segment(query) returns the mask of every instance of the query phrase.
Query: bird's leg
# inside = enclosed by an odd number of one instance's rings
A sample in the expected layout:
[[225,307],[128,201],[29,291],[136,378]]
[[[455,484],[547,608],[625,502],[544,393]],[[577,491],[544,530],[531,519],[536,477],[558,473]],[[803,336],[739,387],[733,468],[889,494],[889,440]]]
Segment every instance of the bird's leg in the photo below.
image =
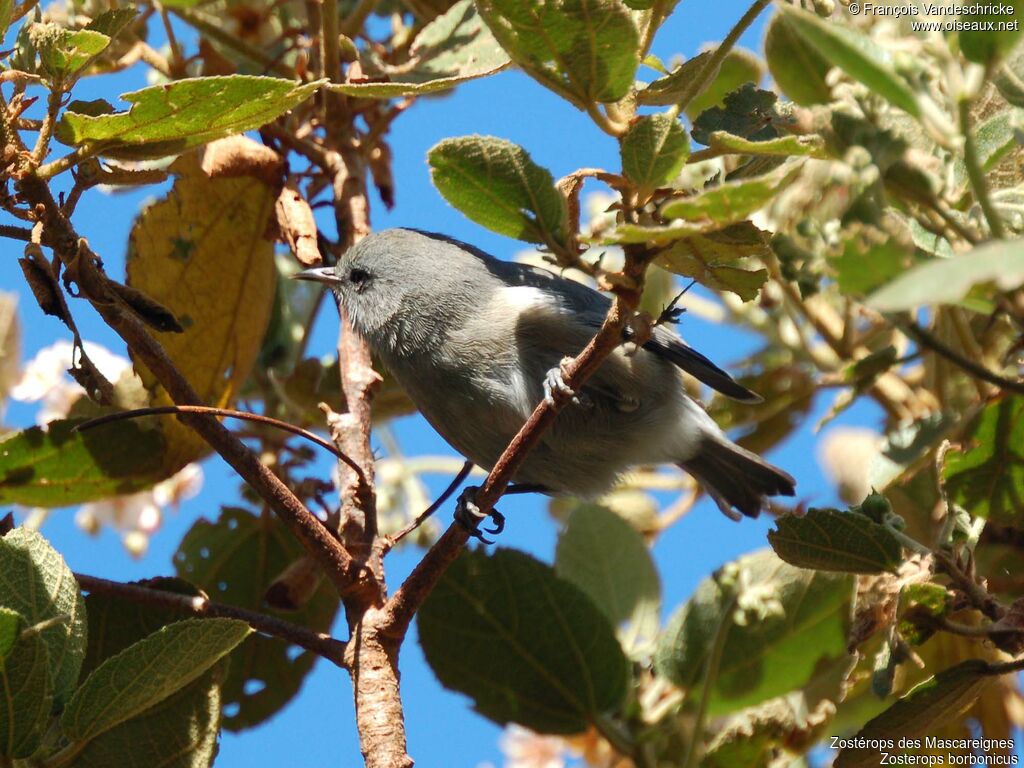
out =
[[583,404],[572,388],[565,382],[565,366],[573,360],[569,357],[564,357],[558,366],[549,370],[545,376],[543,385],[546,403],[553,406],[570,401],[578,406]]
[[503,495],[508,495],[532,493],[550,493],[550,489],[540,484],[521,483],[509,485]]
[[[494,542],[485,538],[483,532],[496,535],[501,533],[504,528],[505,520],[504,516],[494,508],[488,513],[481,512],[475,501],[476,495],[479,490],[479,486],[468,486],[461,493],[458,500],[454,517],[455,521],[469,532],[471,536],[478,539],[485,544],[493,544]],[[494,527],[485,529],[481,533],[480,524],[489,517],[494,520]]]

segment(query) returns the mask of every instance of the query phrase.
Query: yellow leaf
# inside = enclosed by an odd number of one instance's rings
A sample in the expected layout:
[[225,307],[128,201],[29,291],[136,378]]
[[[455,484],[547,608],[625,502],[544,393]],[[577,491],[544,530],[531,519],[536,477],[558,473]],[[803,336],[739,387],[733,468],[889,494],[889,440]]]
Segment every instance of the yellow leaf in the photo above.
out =
[[[179,175],[167,196],[148,207],[138,218],[131,232],[127,267],[128,283],[170,309],[185,328],[184,333],[155,333],[170,357],[207,404],[221,406],[229,404],[248,376],[258,354],[270,316],[276,282],[272,242],[265,237],[275,198],[266,184],[252,177],[210,178],[201,170],[198,155],[182,156],[171,168]],[[163,424],[168,443],[167,462],[177,468],[208,452],[205,443],[188,428],[171,418]],[[136,361],[136,365],[155,405],[170,404],[170,397],[156,382],[152,374]]]

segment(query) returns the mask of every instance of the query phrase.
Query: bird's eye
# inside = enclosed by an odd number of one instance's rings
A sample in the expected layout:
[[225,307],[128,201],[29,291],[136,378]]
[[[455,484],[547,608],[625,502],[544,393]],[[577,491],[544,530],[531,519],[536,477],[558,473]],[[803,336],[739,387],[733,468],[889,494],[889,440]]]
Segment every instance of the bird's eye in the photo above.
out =
[[352,268],[349,273],[348,278],[349,282],[355,286],[357,290],[361,290],[364,288],[370,277],[368,272],[359,268]]

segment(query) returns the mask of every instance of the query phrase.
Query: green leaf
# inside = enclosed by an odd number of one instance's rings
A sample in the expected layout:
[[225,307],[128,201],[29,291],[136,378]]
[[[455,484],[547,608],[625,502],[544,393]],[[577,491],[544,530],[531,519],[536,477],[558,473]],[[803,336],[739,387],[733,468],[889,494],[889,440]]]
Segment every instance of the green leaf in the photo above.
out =
[[53,705],[53,683],[50,671],[51,667],[46,641],[40,632],[26,631],[28,625],[24,617],[12,610],[0,608],[0,624],[6,642],[11,643],[0,657],[0,758],[27,758],[36,752],[48,727],[50,711]]
[[753,83],[748,83],[728,94],[725,98],[722,106],[715,106],[706,110],[693,122],[692,135],[695,141],[710,146],[712,134],[719,131],[725,131],[738,137],[756,141],[768,141],[776,138],[778,134],[775,124],[779,117],[776,109],[777,95],[769,91],[757,89]]
[[677,104],[687,94],[692,82],[702,71],[714,54],[713,49],[701,53],[687,60],[669,74],[652,82],[637,92],[637,100],[639,104],[646,105],[665,106]]
[[822,19],[812,13],[787,5],[780,5],[779,10],[794,32],[814,49],[827,61],[841,69],[848,75],[912,116],[920,117],[920,108],[916,96],[904,80],[899,77],[893,68],[890,54],[865,34],[850,26]]
[[794,102],[803,106],[828,103],[831,99],[831,89],[826,81],[826,76],[831,67],[827,59],[813,46],[796,32],[784,16],[777,14],[768,23],[764,46],[765,56],[769,72],[782,92]]
[[763,256],[767,250],[764,234],[752,225],[737,224],[720,231],[678,240],[658,255],[657,264],[677,274],[695,279],[703,285],[716,290],[733,292],[745,301],[753,300],[767,280],[767,270],[763,268],[753,270],[740,267],[740,260],[752,256]]
[[822,137],[815,135],[790,135],[772,139],[754,141],[723,131],[714,131],[709,135],[708,148],[722,154],[742,154],[760,156],[803,156],[824,159],[828,157]]
[[15,611],[8,608],[0,607],[0,661],[8,656],[20,634],[19,623],[23,621],[23,617]]
[[726,182],[707,189],[691,197],[671,199],[662,206],[660,213],[665,218],[682,219],[688,222],[709,222],[721,227],[743,221],[772,201],[780,190],[792,181],[799,172],[799,167],[785,166],[772,173],[758,177],[732,182]]
[[133,105],[128,112],[95,116],[66,111],[56,130],[56,137],[65,144],[83,147],[91,153],[118,158],[141,159],[180,154],[191,148],[228,136],[259,128],[309,98],[325,81],[318,81],[301,85],[287,80],[269,77],[233,75],[185,79],[124,94],[120,97]]
[[44,625],[38,633],[47,647],[54,698],[59,706],[71,692],[77,681],[86,646],[86,620],[84,603],[73,575],[58,552],[38,533],[24,528],[17,528],[0,539],[0,605],[19,613],[30,627]]
[[105,661],[90,674],[71,698],[61,717],[64,734],[73,741],[87,741],[156,705],[201,676],[249,635],[251,630],[245,622],[231,619],[210,618],[184,620],[168,625]]
[[920,645],[933,635],[937,626],[936,619],[946,616],[954,607],[954,596],[945,587],[931,583],[912,583],[903,587],[900,593],[900,602],[901,606],[897,631],[900,637],[911,645]]
[[855,573],[869,573],[894,572],[903,561],[902,546],[889,529],[860,513],[811,508],[804,516],[784,515],[776,520],[777,529],[768,532],[768,540],[775,552],[786,562],[800,567],[829,571]]
[[1024,46],[1014,49],[998,66],[995,70],[992,78],[993,82],[1000,93],[1007,102],[1016,107],[1024,107]]
[[1024,284],[1024,240],[1005,240],[987,243],[952,258],[931,260],[909,269],[870,296],[866,304],[879,311],[892,312],[909,310],[922,305],[956,304],[966,297],[974,286],[994,282],[999,290],[1010,291]]
[[[968,708],[993,679],[985,661],[972,659],[942,671],[933,678],[919,685],[881,714],[869,721],[853,738],[878,741],[891,740],[895,742],[902,738],[912,739],[929,733],[942,724],[951,721]],[[834,763],[835,768],[865,768],[878,766],[883,757],[880,749],[865,747],[858,749],[849,748],[841,750]]]
[[112,39],[127,27],[137,16],[136,8],[129,6],[128,7],[116,8],[102,12],[87,25],[86,29],[100,33]]
[[605,507],[592,504],[581,504],[574,509],[558,539],[554,568],[558,576],[574,584],[589,596],[595,605],[615,627],[619,627],[618,635],[628,653],[634,655],[649,650],[658,632],[661,596],[659,577],[648,548],[638,531],[621,517]]
[[906,271],[919,261],[914,254],[894,239],[876,245],[872,245],[863,250],[861,240],[855,237],[847,240],[842,254],[830,262],[835,271],[839,288],[844,295],[857,297],[864,296]]
[[556,576],[551,568],[522,553],[498,548],[490,557],[482,551],[466,551],[449,567],[418,613],[418,633],[427,661],[443,685],[471,696],[478,712],[499,723],[517,722],[539,733],[576,733],[584,730],[600,715],[616,711],[622,703],[628,679],[628,665],[609,622],[580,589]]
[[618,101],[630,91],[639,62],[639,35],[629,9],[618,0],[539,0],[529,3],[512,0],[478,0],[477,9],[501,45],[521,68],[544,85],[561,94],[569,95],[581,104]]
[[149,487],[167,475],[161,469],[165,443],[160,429],[145,429],[135,422],[125,421],[104,425],[82,432],[72,431],[83,419],[51,422],[46,429],[35,427],[6,435],[0,441],[0,503],[16,503],[28,506],[60,507],[87,502],[133,492]]
[[643,197],[659,187],[667,185],[676,178],[685,163],[690,151],[688,137],[678,120],[666,114],[657,114],[638,118],[630,127],[620,144],[623,173],[638,187]]
[[88,29],[71,30],[54,23],[33,22],[29,25],[28,34],[39,55],[42,69],[52,78],[59,80],[77,73],[83,68],[97,55],[107,48],[111,41],[110,37],[98,31]]
[[[401,66],[364,66],[370,76],[370,81],[327,85],[328,89],[350,95],[371,98],[388,98],[444,91],[464,82],[496,73],[508,65],[510,59],[481,20],[471,0],[460,0],[446,12],[426,25],[415,38],[410,49],[410,60]],[[385,82],[377,82],[378,71]]]
[[971,515],[978,516],[1007,525],[1020,525],[1024,511],[1024,397],[1007,397],[985,407],[972,424],[963,440],[965,449],[953,449],[947,453],[943,474],[950,500],[966,509]]
[[[253,514],[243,509],[225,507],[215,523],[200,518],[184,537],[174,558],[178,575],[199,587],[219,601],[279,617],[317,632],[329,633],[339,606],[338,595],[328,581],[321,581],[309,601],[295,611],[285,613],[269,609],[263,598],[268,588],[289,565],[304,554],[304,549],[274,516]],[[236,731],[262,723],[282,709],[298,692],[317,657],[310,652],[292,653],[293,647],[281,639],[253,634],[232,653],[228,675],[223,685],[223,702],[234,711],[225,717],[225,728]]]
[[[85,596],[85,605],[88,618],[88,642],[80,676],[83,680],[103,662],[170,623],[192,617],[191,612],[129,601],[99,593],[91,593]],[[182,579],[162,577],[132,583],[144,587],[181,595],[200,596],[200,590]]]
[[712,718],[748,707],[802,687],[812,680],[821,664],[847,658],[846,648],[855,577],[794,568],[779,560],[771,551],[763,550],[726,565],[699,585],[693,597],[676,615],[664,631],[655,661],[657,672],[687,690],[689,696],[704,696],[700,691],[710,681],[707,714]]
[[718,72],[705,88],[685,105],[685,112],[692,121],[708,109],[722,106],[727,95],[749,82],[755,89],[763,76],[763,67],[758,57],[750,51],[740,48],[733,48],[726,56],[720,65]]
[[500,234],[535,243],[562,244],[566,240],[567,217],[565,200],[555,187],[551,173],[533,162],[526,151],[517,145],[498,138],[482,136],[468,136],[443,140],[429,151],[428,156],[433,183],[449,203],[474,221]]
[[958,21],[970,27],[959,33],[960,50],[969,61],[981,64],[990,64],[1002,58],[1014,48],[1024,30],[1024,4],[1019,0],[1003,0],[1003,2],[987,6],[997,8],[1012,7],[1012,14],[983,12],[985,4],[977,3],[970,6],[972,13],[962,13]]
[[666,244],[684,238],[689,238],[720,228],[713,223],[707,222],[696,223],[677,221],[666,225],[647,225],[625,224],[619,226],[609,234],[604,236],[600,240],[600,244],[626,244],[641,243]]
[[158,756],[160,768],[210,768],[217,753],[217,744],[222,708],[221,686],[228,664],[222,660],[193,682],[140,714],[115,726],[89,741],[81,752],[75,757],[74,768],[153,768],[154,758]]
[[14,4],[14,0],[0,0],[0,38],[6,34],[13,16]]

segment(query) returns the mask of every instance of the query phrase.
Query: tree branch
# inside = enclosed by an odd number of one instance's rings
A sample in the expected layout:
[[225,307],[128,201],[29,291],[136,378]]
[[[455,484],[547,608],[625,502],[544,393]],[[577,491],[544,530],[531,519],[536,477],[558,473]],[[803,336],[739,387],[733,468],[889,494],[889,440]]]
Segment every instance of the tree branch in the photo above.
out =
[[[197,393],[137,317],[121,306],[109,288],[110,281],[96,264],[97,260],[60,210],[46,183],[33,173],[28,173],[17,182],[21,195],[41,212],[41,221],[51,240],[53,249],[86,297],[104,320],[126,343],[134,355],[149,369],[178,405],[204,405]],[[318,561],[341,595],[348,591],[363,578],[363,570],[332,534],[258,457],[212,415],[181,415],[181,420],[190,426],[217,451],[281,518],[310,554]]]
[[328,635],[311,631],[307,628],[262,613],[211,601],[205,596],[185,595],[135,584],[117,582],[93,576],[75,573],[75,577],[82,589],[93,594],[106,595],[145,605],[183,611],[198,617],[218,617],[239,619],[246,622],[256,631],[279,638],[310,651],[330,661],[340,667],[346,667],[345,654],[347,644]]
[[85,431],[101,425],[122,420],[143,417],[150,415],[169,415],[185,413],[205,414],[248,421],[268,425],[301,437],[327,450],[361,476],[363,472],[357,464],[334,445],[308,430],[278,419],[254,413],[239,411],[233,409],[202,406],[183,406],[176,405],[142,408],[116,412],[88,420],[76,426],[76,431]]
[[1024,394],[1024,381],[1015,381],[996,374],[980,364],[958,353],[935,336],[929,331],[912,320],[896,320],[895,325],[904,333],[920,345],[927,348],[952,362],[959,367],[973,376],[1003,389],[1017,393]]

